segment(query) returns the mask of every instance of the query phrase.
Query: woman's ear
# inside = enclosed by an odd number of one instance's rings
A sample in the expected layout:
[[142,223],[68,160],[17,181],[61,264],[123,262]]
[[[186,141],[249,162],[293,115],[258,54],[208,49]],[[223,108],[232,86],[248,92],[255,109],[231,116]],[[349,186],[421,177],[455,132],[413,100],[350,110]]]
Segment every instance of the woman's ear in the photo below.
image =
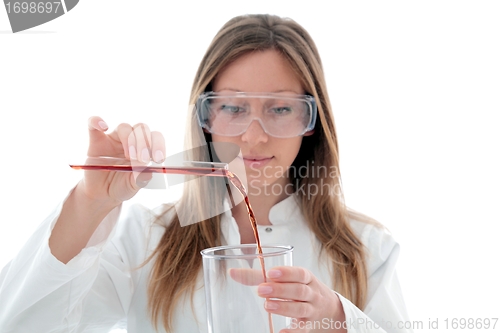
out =
[[306,132],[306,134],[305,132],[303,136],[310,136],[314,134],[315,130],[313,129],[309,131]]

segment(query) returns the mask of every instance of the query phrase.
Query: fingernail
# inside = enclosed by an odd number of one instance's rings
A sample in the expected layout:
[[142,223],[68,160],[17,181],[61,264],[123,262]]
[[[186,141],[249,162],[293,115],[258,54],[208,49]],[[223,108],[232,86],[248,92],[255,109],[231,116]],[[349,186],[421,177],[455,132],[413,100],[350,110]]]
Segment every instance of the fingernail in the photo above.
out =
[[130,159],[135,160],[137,160],[137,157],[136,152],[134,146],[130,145],[132,146],[129,146],[129,153]]
[[282,276],[282,272],[279,270],[269,270],[267,274],[267,277],[272,278],[277,278]]
[[279,307],[279,305],[275,302],[266,301],[265,304],[265,308],[269,310],[277,310]]
[[155,153],[155,161],[159,163],[164,161],[164,156],[162,152],[163,151],[157,150]]
[[270,294],[273,290],[273,288],[269,286],[259,286],[258,289],[258,293],[261,294]]
[[100,128],[104,130],[108,129],[108,125],[103,121],[99,121],[98,123],[99,127],[102,127]]
[[145,147],[142,151],[141,155],[141,159],[143,162],[147,162],[151,160],[150,159],[149,150],[146,148]]
[[148,185],[149,181],[147,180],[143,181],[138,181],[136,182],[137,186],[138,186],[142,188],[146,187]]

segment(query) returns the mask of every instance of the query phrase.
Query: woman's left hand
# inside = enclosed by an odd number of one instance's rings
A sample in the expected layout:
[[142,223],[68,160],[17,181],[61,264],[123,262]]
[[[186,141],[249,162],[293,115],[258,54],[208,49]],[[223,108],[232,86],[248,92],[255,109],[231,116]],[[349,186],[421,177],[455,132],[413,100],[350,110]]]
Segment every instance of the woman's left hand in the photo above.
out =
[[255,270],[237,269],[232,269],[230,274],[234,280],[247,285],[258,285],[258,295],[266,299],[265,306],[267,312],[293,318],[293,322],[289,329],[281,330],[280,333],[347,332],[344,328],[345,316],[341,302],[337,294],[319,280],[308,270],[300,267],[280,266],[267,271],[267,282],[263,282],[262,275],[255,277]]

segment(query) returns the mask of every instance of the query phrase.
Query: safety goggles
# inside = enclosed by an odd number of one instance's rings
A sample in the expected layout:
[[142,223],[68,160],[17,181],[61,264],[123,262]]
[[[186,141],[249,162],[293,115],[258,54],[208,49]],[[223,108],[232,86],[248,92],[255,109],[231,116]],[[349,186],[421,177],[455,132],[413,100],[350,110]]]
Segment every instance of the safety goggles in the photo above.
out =
[[197,116],[200,126],[213,134],[224,136],[238,136],[243,134],[254,120],[258,121],[266,133],[271,136],[281,138],[288,138],[303,135],[314,128],[317,114],[317,107],[314,97],[307,95],[295,95],[279,93],[252,93],[238,92],[224,93],[206,92],[199,96],[196,105]]

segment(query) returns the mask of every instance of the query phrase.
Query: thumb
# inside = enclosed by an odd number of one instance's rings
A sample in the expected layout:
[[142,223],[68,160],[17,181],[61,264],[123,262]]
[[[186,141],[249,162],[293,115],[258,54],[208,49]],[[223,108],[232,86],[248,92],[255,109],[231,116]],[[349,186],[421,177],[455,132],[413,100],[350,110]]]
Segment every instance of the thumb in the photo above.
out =
[[87,155],[92,156],[97,153],[95,150],[99,150],[99,147],[95,145],[105,138],[106,134],[104,132],[108,130],[108,126],[104,120],[97,116],[93,116],[88,119],[89,141],[89,145]]
[[109,127],[103,119],[97,116],[93,116],[88,119],[88,123],[89,133],[91,137],[96,131],[99,132],[103,132],[107,131]]
[[142,188],[146,187],[151,180],[153,175],[152,174],[151,172],[141,172],[137,174],[137,172],[134,172],[134,176],[136,184],[138,187]]

